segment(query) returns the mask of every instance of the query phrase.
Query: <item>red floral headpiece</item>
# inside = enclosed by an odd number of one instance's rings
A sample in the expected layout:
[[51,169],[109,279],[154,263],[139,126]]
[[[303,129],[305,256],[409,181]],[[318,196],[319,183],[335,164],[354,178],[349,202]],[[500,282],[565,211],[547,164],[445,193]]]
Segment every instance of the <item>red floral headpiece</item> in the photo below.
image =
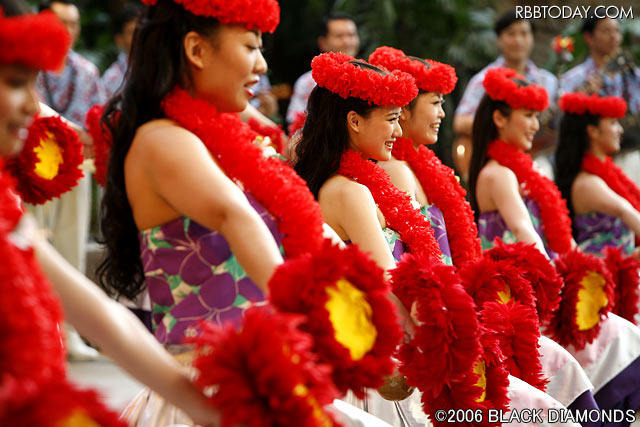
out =
[[438,92],[444,94],[452,92],[457,81],[455,70],[452,66],[435,61],[408,56],[402,51],[391,47],[383,46],[376,49],[369,57],[369,62],[374,65],[383,67],[390,70],[399,70],[411,74],[416,81],[418,88],[426,92]]
[[[248,29],[258,29],[266,33],[272,33],[278,25],[280,20],[280,8],[277,0],[172,0],[188,11],[198,16],[214,18],[223,24],[243,24]],[[142,0],[143,3],[152,6],[156,5],[159,0]]]
[[624,99],[614,96],[610,96],[602,97],[597,94],[593,94],[589,95],[581,92],[565,93],[560,99],[558,104],[561,109],[567,113],[578,115],[583,115],[588,113],[594,115],[611,118],[622,118],[625,114],[627,109],[627,105]]
[[[381,106],[394,106],[401,107],[406,105],[419,93],[414,79],[411,75],[398,70],[388,73],[380,73],[375,70],[366,62],[341,53],[328,52],[317,56],[312,61],[312,77],[318,85],[346,99],[350,97],[360,98],[374,105]],[[364,67],[357,66],[354,62],[362,63]]]
[[542,87],[536,84],[531,84],[527,86],[520,86],[516,80],[520,80],[524,81],[525,79],[513,70],[500,67],[488,69],[484,79],[483,84],[487,94],[493,100],[506,102],[510,106],[515,109],[521,108],[542,111],[548,107],[549,103],[547,91]]
[[57,70],[62,67],[71,42],[70,35],[64,25],[52,11],[45,11],[38,14],[28,14],[6,18],[0,8],[0,61],[5,64],[14,63],[45,70]]

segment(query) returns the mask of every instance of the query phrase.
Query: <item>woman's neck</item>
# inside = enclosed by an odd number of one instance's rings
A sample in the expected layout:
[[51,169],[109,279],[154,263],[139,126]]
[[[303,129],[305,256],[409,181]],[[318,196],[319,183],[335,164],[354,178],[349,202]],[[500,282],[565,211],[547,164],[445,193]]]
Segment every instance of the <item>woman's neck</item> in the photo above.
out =
[[607,152],[606,154],[603,150],[601,150],[596,147],[590,147],[588,151],[589,153],[593,155],[600,160],[605,160],[607,156]]

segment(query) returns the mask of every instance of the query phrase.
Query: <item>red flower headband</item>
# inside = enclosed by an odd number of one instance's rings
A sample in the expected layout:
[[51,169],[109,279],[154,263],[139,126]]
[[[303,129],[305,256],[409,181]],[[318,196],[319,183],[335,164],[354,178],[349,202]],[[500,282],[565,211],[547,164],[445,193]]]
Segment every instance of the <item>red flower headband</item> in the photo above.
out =
[[57,70],[62,67],[71,42],[70,36],[65,26],[53,12],[45,11],[38,14],[27,14],[19,16],[5,17],[0,7],[0,59],[0,63],[7,64],[16,63],[43,70]]
[[[278,25],[280,20],[280,8],[277,0],[172,0],[188,11],[198,16],[214,18],[223,24],[243,24],[248,29],[258,29],[266,33],[272,33]],[[152,6],[157,4],[158,0],[142,0],[143,3]]]
[[[352,97],[363,99],[371,104],[379,106],[392,106],[401,107],[406,105],[419,93],[413,77],[407,73],[397,70],[390,73],[380,73],[375,70],[364,60],[357,60],[350,56],[340,53],[329,52],[316,56],[312,61],[312,77],[318,85],[336,94],[345,99]],[[362,63],[364,67],[357,66],[354,62]]]
[[374,65],[381,66],[390,70],[399,70],[411,74],[416,81],[418,88],[426,92],[438,92],[444,94],[452,92],[457,81],[455,70],[452,66],[435,61],[407,56],[403,51],[385,46],[376,49],[369,57],[369,62]]
[[624,99],[614,96],[610,96],[602,97],[596,94],[589,95],[581,92],[565,93],[560,99],[558,104],[561,109],[567,113],[578,115],[590,114],[603,117],[616,118],[621,118],[626,114],[627,105]]
[[521,108],[542,111],[546,109],[549,104],[547,90],[537,84],[533,84],[526,86],[520,86],[515,80],[525,80],[522,76],[518,75],[515,71],[507,68],[497,67],[488,70],[484,79],[483,84],[487,94],[493,100],[506,102],[510,106],[515,109]]

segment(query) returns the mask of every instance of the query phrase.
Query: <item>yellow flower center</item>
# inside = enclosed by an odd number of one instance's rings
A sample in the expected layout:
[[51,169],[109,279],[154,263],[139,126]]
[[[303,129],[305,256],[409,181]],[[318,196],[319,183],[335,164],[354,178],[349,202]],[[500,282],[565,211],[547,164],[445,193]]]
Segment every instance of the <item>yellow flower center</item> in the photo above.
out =
[[329,313],[329,317],[335,332],[335,339],[348,349],[353,360],[360,360],[369,351],[373,348],[378,334],[372,320],[372,309],[365,297],[364,293],[344,279],[337,280],[336,286],[327,288],[328,299],[325,306]]
[[608,300],[604,290],[606,282],[603,276],[590,270],[583,278],[580,283],[581,288],[578,292],[578,301],[576,305],[577,312],[576,319],[579,330],[587,330],[597,325],[600,319],[600,309],[604,307],[608,304]]
[[[306,399],[308,404],[313,408],[313,415],[316,420],[320,421],[320,426],[325,426],[329,427],[333,425],[333,423],[329,417],[325,414],[315,397],[311,396]],[[309,393],[308,388],[302,384],[298,384],[294,387],[293,394],[297,397],[305,398]]]
[[63,162],[62,150],[57,143],[52,133],[46,131],[46,138],[41,139],[39,145],[33,149],[39,161],[35,166],[35,173],[43,179],[52,180],[58,173],[59,167]]
[[505,285],[505,287],[504,291],[499,291],[497,292],[499,300],[498,302],[503,303],[501,304],[506,304],[512,299],[511,292],[509,286]]
[[482,388],[482,393],[480,397],[476,399],[476,402],[483,402],[486,397],[486,389],[487,385],[486,374],[486,368],[484,360],[480,360],[474,365],[473,370],[474,373],[480,376],[475,386]]
[[79,409],[72,412],[70,416],[58,422],[56,427],[99,427],[101,426],[92,419],[82,410]]

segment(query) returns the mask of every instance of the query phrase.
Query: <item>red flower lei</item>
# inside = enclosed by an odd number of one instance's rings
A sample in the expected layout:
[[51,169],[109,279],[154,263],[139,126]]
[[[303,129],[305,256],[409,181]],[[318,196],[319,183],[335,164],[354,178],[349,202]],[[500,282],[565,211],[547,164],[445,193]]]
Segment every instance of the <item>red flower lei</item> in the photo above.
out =
[[407,162],[419,181],[429,201],[442,210],[447,228],[456,231],[448,235],[454,265],[461,265],[465,262],[475,259],[481,255],[481,246],[472,210],[465,198],[466,192],[458,181],[452,169],[442,164],[433,151],[424,146],[414,149],[412,140],[407,138],[397,138],[393,147],[393,157]]
[[347,150],[342,157],[338,173],[352,179],[368,188],[382,213],[389,227],[398,232],[411,253],[421,256],[435,257],[439,261],[442,254],[429,221],[420,211],[413,206],[409,195],[397,189],[392,183],[385,171],[374,163],[363,159],[360,154],[352,150]]
[[95,164],[95,172],[93,176],[98,184],[104,188],[106,185],[107,173],[110,151],[113,142],[111,133],[106,129],[104,124],[100,121],[104,111],[104,106],[94,105],[88,110],[85,120],[85,125],[89,134],[92,137],[95,154],[94,162]]
[[559,100],[558,104],[562,111],[570,114],[579,115],[583,115],[587,113],[603,117],[614,118],[621,118],[626,114],[627,105],[624,99],[616,96],[610,96],[602,97],[597,94],[593,94],[589,95],[581,92],[565,93]]
[[543,232],[551,250],[561,255],[571,250],[571,242],[572,236],[571,223],[567,206],[558,189],[552,181],[535,170],[530,156],[505,142],[496,140],[489,145],[487,155],[512,171],[516,176],[519,183],[523,188],[526,196],[532,198],[540,208]]
[[[278,25],[280,20],[280,8],[277,0],[236,0],[232,1],[224,0],[172,0],[176,3],[179,4],[186,10],[198,16],[213,18],[224,24],[243,24],[246,28],[251,30],[256,28],[266,33],[272,33]],[[158,0],[142,0],[143,3],[152,6],[157,4]]]
[[518,109],[522,108],[542,111],[546,109],[549,104],[547,92],[545,88],[535,84],[524,86],[519,86],[515,80],[525,80],[522,76],[518,75],[514,70],[501,67],[488,69],[482,82],[487,94],[491,99],[505,102],[514,109]]
[[315,201],[305,182],[288,166],[280,160],[264,156],[261,148],[257,146],[253,142],[258,134],[245,125],[236,114],[219,113],[213,105],[203,100],[194,98],[182,89],[176,88],[165,97],[162,104],[166,115],[199,137],[221,167],[230,178],[239,181],[246,190],[276,218],[279,230],[283,235],[283,245],[288,256],[293,257],[306,252],[319,250],[323,242],[323,222],[320,207]]
[[640,190],[612,160],[610,157],[606,156],[605,160],[601,160],[589,152],[583,158],[581,167],[584,171],[595,175],[601,178],[606,183],[609,188],[629,202],[637,211],[640,211]]
[[357,59],[345,54],[332,52],[328,52],[317,56],[312,60],[312,77],[318,85],[345,99],[350,97],[359,98],[377,106],[392,106],[401,107],[406,105],[417,96],[418,90],[414,79],[410,74],[397,70],[391,72],[387,74],[382,74],[374,70],[357,66],[351,62],[355,61],[366,64],[364,60]]

